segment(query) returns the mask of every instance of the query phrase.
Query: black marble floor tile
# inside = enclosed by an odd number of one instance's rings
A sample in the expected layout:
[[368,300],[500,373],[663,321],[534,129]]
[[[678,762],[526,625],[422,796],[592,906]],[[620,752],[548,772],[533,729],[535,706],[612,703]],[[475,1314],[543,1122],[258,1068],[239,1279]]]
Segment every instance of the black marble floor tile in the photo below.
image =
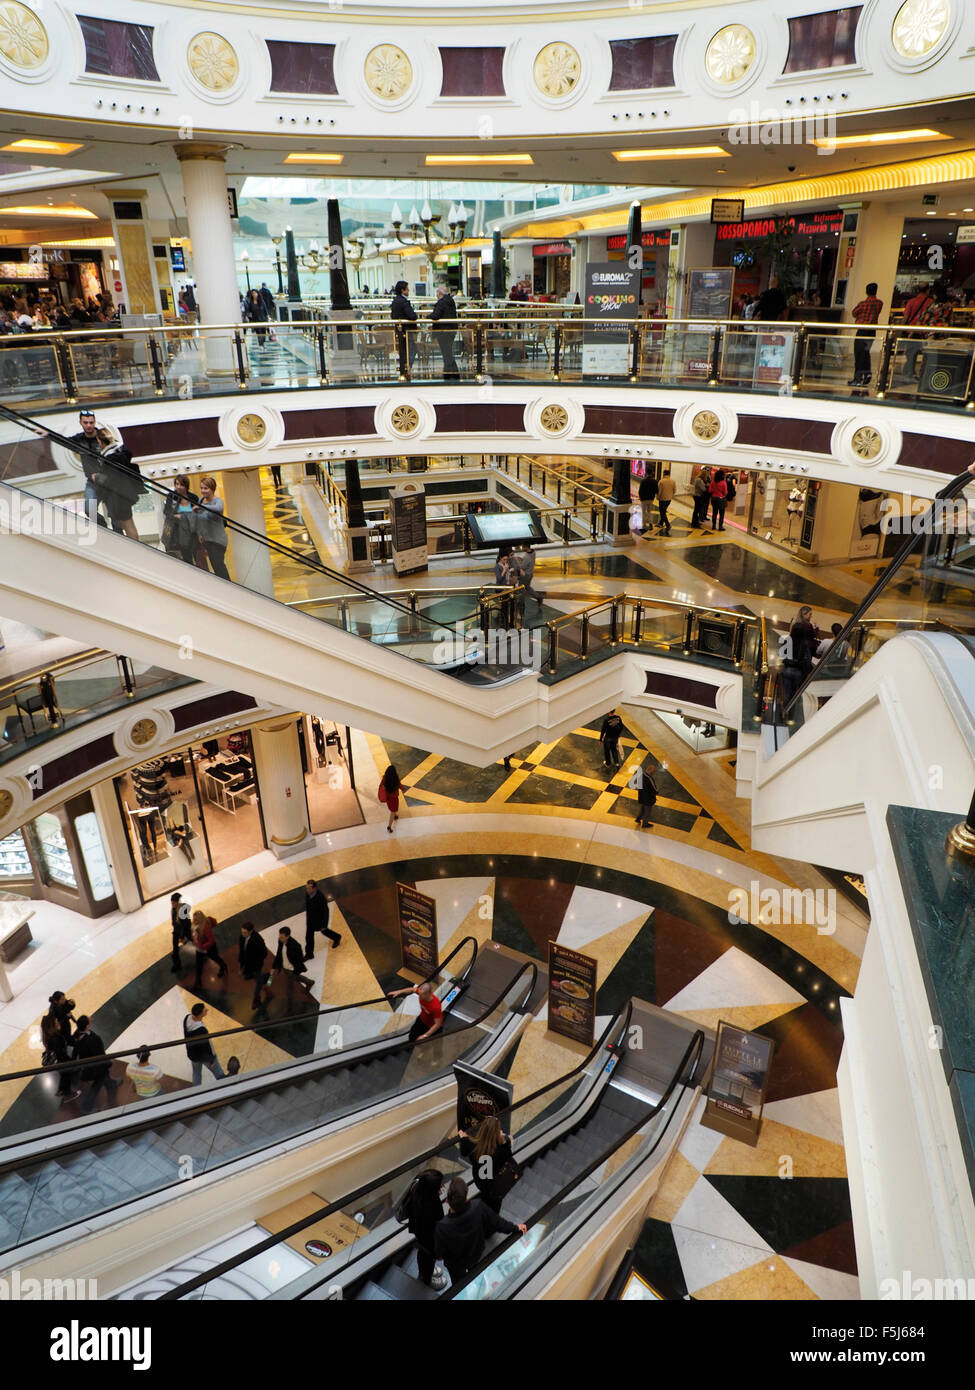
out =
[[572,555],[560,557],[539,554],[536,563],[536,574],[549,578],[559,576],[589,576],[609,578],[638,579],[646,582],[663,583],[661,577],[639,558],[621,554],[613,554],[582,556]]
[[[692,810],[683,811],[664,806],[658,801],[653,808],[652,820],[654,824],[685,832],[689,832],[695,825],[697,818],[697,812]],[[629,798],[620,796],[609,809],[609,814],[632,820],[636,820],[638,805],[635,792]]]
[[599,987],[597,994],[597,1013],[602,1015],[619,1013],[633,995],[652,1002],[655,996],[654,934],[652,917],[648,917],[647,922],[642,926],[607,977]]
[[737,850],[742,850],[742,846],[716,821],[712,826],[708,834],[708,840],[716,842],[728,846]]
[[798,575],[769,559],[734,543],[719,545],[702,545],[688,550],[681,556],[685,563],[739,594],[770,595],[784,601],[817,606],[840,612],[853,612],[854,603],[830,591],[811,579]]
[[[607,767],[603,755],[603,746],[597,738],[591,738],[579,733],[571,733],[561,738],[539,763],[540,768],[550,768],[606,782],[616,770]],[[621,751],[629,755],[632,761],[633,751],[624,745]]]
[[650,1218],[643,1225],[634,1248],[634,1267],[664,1298],[683,1297],[687,1292],[686,1282],[670,1223]]
[[438,764],[418,780],[404,779],[416,790],[432,792],[466,803],[477,803],[486,801],[503,785],[509,775],[502,765],[494,764],[484,768],[476,768],[449,758],[442,758]]
[[809,1240],[851,1219],[849,1188],[846,1178],[794,1177],[784,1180],[777,1176],[747,1176],[707,1174],[706,1179],[778,1254]]
[[411,746],[402,744],[390,739],[384,739],[383,743],[390,762],[396,769],[401,779],[405,781],[409,779],[409,774],[430,756],[428,752]]
[[534,804],[567,807],[589,811],[601,794],[598,790],[534,772],[506,799],[506,804]]

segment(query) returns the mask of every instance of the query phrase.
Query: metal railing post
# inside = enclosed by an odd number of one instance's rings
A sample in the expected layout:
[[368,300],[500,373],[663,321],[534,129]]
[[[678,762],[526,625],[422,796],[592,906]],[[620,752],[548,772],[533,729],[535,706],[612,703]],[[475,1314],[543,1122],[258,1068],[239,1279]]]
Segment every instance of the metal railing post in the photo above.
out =
[[720,361],[722,337],[722,331],[720,327],[715,327],[712,334],[708,385],[712,386],[718,383],[720,372]]
[[591,538],[594,543],[597,539],[598,534],[597,529],[597,507],[595,501],[591,505]]
[[116,656],[121,688],[127,698],[133,698],[135,691],[134,676],[129,658],[122,656]]
[[165,383],[157,340],[154,333],[149,333],[148,338],[148,352],[154,388],[155,395],[162,396],[165,391]]
[[78,397],[77,381],[70,349],[63,336],[55,339],[55,353],[61,374],[66,399],[69,404],[76,404]]
[[485,351],[484,328],[482,323],[478,322],[474,329],[475,365],[475,375],[479,380],[484,374]]
[[736,667],[741,666],[745,631],[745,619],[738,617],[735,621],[735,632],[733,642],[733,659]]
[[581,618],[580,645],[580,655],[584,660],[588,658],[589,644],[590,621],[588,612],[584,611]]
[[327,353],[324,330],[320,324],[315,330],[319,364],[320,383],[325,386],[328,380],[327,357]]
[[549,644],[548,664],[550,673],[554,674],[557,669],[558,659],[558,630],[554,622],[548,622]]
[[553,360],[552,364],[553,372],[553,379],[557,381],[560,379],[562,352],[562,327],[558,322],[555,326],[553,338]]
[[619,643],[620,639],[619,624],[619,599],[615,597],[612,601],[610,613],[610,639],[611,645],[615,645]]
[[805,325],[800,325],[795,337],[791,367],[791,379],[795,390],[800,389],[801,375],[804,369],[807,340]]
[[234,328],[234,343],[237,362],[237,380],[239,389],[247,389],[248,377],[242,331],[238,328]]
[[883,397],[889,389],[892,362],[896,341],[896,335],[894,331],[886,329],[883,336],[880,364],[877,381],[877,395]]
[[684,631],[682,641],[683,650],[685,654],[689,654],[692,647],[692,641],[694,618],[694,613],[692,609],[688,609],[685,615]]
[[634,382],[640,380],[643,333],[643,327],[638,323],[634,323],[631,329],[631,361],[630,380]]
[[638,599],[636,603],[634,613],[633,640],[634,644],[640,644],[642,633],[643,609],[643,601]]

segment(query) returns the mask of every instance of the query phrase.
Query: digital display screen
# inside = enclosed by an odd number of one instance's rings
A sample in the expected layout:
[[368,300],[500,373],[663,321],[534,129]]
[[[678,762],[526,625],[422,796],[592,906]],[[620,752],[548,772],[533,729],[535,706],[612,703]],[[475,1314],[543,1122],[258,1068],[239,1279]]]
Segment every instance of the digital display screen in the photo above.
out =
[[541,525],[532,512],[506,512],[486,514],[470,514],[468,518],[471,530],[478,546],[491,546],[505,544],[544,542],[546,538]]

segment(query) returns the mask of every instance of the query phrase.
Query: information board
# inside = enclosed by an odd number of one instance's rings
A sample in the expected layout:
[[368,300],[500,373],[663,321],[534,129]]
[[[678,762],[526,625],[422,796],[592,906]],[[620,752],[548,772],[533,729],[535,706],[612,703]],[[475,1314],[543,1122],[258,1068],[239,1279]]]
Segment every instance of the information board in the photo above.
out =
[[709,267],[689,270],[688,277],[687,318],[730,319],[735,273],[734,267]]
[[552,941],[549,945],[549,977],[548,1022],[549,1030],[590,1046],[594,1040],[597,961]]
[[713,1065],[706,1106],[700,1123],[753,1145],[757,1144],[774,1045],[773,1039],[744,1030],[724,1021],[719,1021]]
[[421,482],[403,482],[390,492],[391,535],[394,569],[397,574],[410,573],[427,568],[427,529],[425,493]]
[[504,544],[523,544],[544,543],[547,538],[539,521],[530,511],[469,514],[468,521],[477,547],[486,547]]
[[432,975],[438,963],[438,951],[436,909],[435,899],[423,894],[413,887],[397,883],[397,903],[403,963],[404,968],[423,976]]

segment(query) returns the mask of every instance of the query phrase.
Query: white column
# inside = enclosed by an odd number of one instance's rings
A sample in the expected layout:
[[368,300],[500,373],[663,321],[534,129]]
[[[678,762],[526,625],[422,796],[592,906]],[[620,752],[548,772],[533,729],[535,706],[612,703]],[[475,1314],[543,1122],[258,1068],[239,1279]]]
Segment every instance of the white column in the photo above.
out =
[[132,862],[126,830],[115,791],[113,779],[108,779],[91,787],[91,794],[99,829],[107,856],[119,909],[124,912],[136,911],[142,903],[135,872]]
[[[850,236],[841,235],[839,248],[840,262],[836,274],[836,281],[846,279],[847,284],[843,310],[843,322],[853,322],[852,310],[866,295],[866,284],[876,281],[878,288],[877,293],[884,305],[879,322],[887,324],[901,247],[905,210],[903,205],[872,202],[860,208],[854,246],[850,248]],[[846,269],[846,261],[852,249],[852,267]]]
[[709,267],[713,264],[715,233],[715,227],[707,222],[695,222],[681,225],[678,247],[670,247],[667,294],[667,317],[671,319],[686,317],[686,274],[688,270]]
[[297,715],[256,726],[251,732],[265,828],[270,851],[278,858],[285,858],[313,847],[314,839],[309,829],[305,791],[297,729]]
[[[260,469],[254,468],[223,471],[220,478],[225,514],[229,519],[258,533],[266,539],[266,523],[261,492]],[[237,583],[254,591],[273,597],[274,593],[270,552],[266,545],[250,540],[231,528],[228,531],[228,569]]]
[[[192,250],[193,275],[200,325],[240,323],[240,303],[234,257],[232,228],[227,197],[227,181],[224,146],[187,142],[174,147],[180,163],[187,219]],[[204,334],[206,374],[222,375],[234,372],[235,361],[232,335]]]

